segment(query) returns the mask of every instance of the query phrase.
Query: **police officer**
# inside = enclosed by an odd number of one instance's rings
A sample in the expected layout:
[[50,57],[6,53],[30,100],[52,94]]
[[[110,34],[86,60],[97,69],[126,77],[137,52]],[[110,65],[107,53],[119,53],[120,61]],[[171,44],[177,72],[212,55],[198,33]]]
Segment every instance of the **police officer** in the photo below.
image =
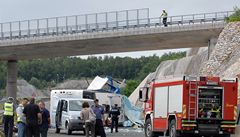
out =
[[96,104],[93,106],[92,105],[92,109],[96,116],[95,131],[95,136],[100,135],[102,137],[106,137],[106,134],[104,129],[105,123],[102,121],[105,121],[104,113],[104,109],[100,104],[99,106],[99,101],[97,98],[94,103]]
[[109,114],[109,117],[111,117],[111,122],[112,120],[111,125],[111,134],[113,132],[114,124],[115,126],[115,132],[118,132],[118,123],[120,112],[118,108],[118,106],[116,103],[115,105],[111,110]]
[[5,101],[4,108],[4,129],[5,137],[12,137],[13,135],[14,118],[14,105],[13,101],[14,101],[13,97],[9,97],[7,101],[6,103]]

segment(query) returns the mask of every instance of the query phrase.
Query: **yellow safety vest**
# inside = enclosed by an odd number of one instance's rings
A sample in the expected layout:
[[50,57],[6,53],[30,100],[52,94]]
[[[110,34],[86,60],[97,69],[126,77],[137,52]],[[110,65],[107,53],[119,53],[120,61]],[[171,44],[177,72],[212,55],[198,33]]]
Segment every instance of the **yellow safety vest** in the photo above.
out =
[[220,111],[220,109],[211,109],[211,112],[219,113]]
[[162,15],[163,18],[166,18],[168,16],[167,12],[163,12]]
[[4,105],[4,115],[9,116],[13,116],[13,103],[9,103],[7,101]]
[[21,119],[21,115],[17,114],[17,122],[23,122]]
[[[17,122],[23,122],[22,118],[23,116],[23,114],[17,113]],[[23,110],[23,106],[19,106],[18,110],[20,108],[22,112]]]

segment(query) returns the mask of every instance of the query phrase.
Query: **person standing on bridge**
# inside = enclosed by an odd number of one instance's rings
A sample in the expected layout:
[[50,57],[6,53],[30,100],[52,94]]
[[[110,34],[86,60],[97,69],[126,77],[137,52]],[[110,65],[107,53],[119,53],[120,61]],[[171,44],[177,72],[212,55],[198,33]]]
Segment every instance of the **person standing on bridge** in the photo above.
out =
[[42,116],[40,112],[39,106],[35,104],[35,99],[33,98],[31,98],[28,105],[24,108],[23,112],[26,116],[26,137],[40,137],[39,130],[39,126],[42,122]]
[[4,128],[5,137],[12,137],[13,135],[14,118],[14,109],[15,111],[14,106],[14,98],[12,97],[8,97],[8,101],[4,104],[4,114],[3,118]]
[[163,12],[161,16],[163,18],[162,23],[163,23],[166,28],[167,26],[167,17],[168,15],[166,11],[164,9]]
[[50,123],[50,115],[49,111],[45,108],[45,103],[42,101],[40,101],[38,105],[39,105],[40,110],[42,117],[42,122],[39,126],[39,129],[41,137],[47,137],[48,127],[49,129]]
[[25,127],[26,123],[26,118],[24,114],[23,113],[24,108],[27,104],[28,103],[28,99],[26,98],[24,98],[19,105],[16,110],[17,116],[17,121],[18,133],[18,137],[25,137],[25,129],[26,131]]

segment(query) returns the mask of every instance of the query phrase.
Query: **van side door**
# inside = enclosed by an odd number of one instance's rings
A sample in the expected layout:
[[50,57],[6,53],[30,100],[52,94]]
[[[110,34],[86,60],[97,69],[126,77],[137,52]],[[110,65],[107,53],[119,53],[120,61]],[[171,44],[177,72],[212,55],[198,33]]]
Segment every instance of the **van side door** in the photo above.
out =
[[64,101],[63,100],[59,100],[57,107],[55,119],[56,127],[58,128],[62,126],[62,115],[63,103]]
[[65,128],[66,127],[65,123],[66,125],[66,122],[70,116],[69,115],[68,105],[68,101],[64,100],[63,105],[62,118],[62,124]]

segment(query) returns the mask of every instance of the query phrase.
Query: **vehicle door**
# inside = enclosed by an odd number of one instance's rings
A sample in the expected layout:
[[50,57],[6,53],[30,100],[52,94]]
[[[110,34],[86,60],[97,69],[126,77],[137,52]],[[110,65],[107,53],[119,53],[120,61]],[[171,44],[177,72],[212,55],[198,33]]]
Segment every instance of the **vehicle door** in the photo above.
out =
[[69,117],[68,105],[68,101],[64,100],[63,102],[63,106],[62,117],[62,124],[65,128],[65,124],[68,119],[70,116]]
[[57,107],[55,118],[56,127],[61,127],[62,125],[62,115],[63,103],[64,101],[63,100],[59,100]]

